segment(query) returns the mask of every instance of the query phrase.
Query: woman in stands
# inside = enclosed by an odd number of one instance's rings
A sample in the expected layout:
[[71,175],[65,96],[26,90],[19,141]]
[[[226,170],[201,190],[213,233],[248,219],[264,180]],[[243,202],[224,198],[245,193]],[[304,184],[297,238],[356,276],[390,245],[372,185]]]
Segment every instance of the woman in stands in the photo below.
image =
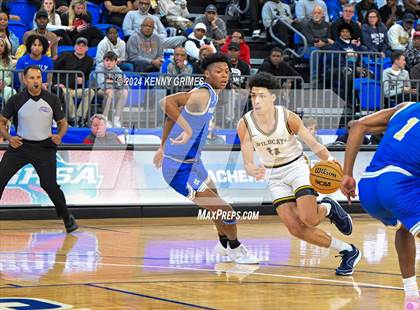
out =
[[86,1],[82,0],[72,0],[69,9],[68,13],[63,14],[61,18],[62,20],[62,24],[68,26],[73,26],[74,30],[69,33],[71,39],[74,45],[78,37],[84,37],[88,39],[89,47],[96,47],[103,38],[104,36],[98,28],[91,25],[92,18],[90,13],[87,10]]
[[[55,33],[59,38],[59,45],[72,45],[72,41],[67,31],[71,32],[74,30],[74,26],[62,26],[60,15],[56,13],[55,2],[54,0],[44,0],[41,5],[41,9],[44,9],[48,14],[49,22],[47,26],[47,30]],[[34,30],[37,26],[35,22],[35,15],[34,18]]]
[[15,63],[14,65],[10,56],[10,52],[9,48],[5,39],[0,38],[0,70],[7,70],[5,71],[0,71],[0,96],[2,99],[3,103],[7,102],[7,101],[12,95],[16,93],[12,86],[12,72],[15,68]]
[[13,55],[17,52],[16,51],[19,46],[19,40],[18,38],[13,32],[9,31],[8,27],[9,19],[9,15],[5,12],[0,11],[0,38],[4,38],[6,42],[8,47],[11,52],[12,56]]
[[378,11],[374,9],[368,11],[366,15],[364,23],[362,26],[362,44],[366,47],[368,51],[381,53],[382,57],[389,56],[390,52],[388,43],[387,30],[386,26],[381,22],[381,18]]

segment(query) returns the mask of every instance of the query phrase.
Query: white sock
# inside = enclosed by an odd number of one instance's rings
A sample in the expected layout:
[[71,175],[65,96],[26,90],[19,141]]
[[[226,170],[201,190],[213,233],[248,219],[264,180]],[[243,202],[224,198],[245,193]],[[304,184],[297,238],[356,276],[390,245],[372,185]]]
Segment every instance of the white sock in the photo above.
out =
[[409,278],[403,279],[403,281],[404,289],[406,297],[413,297],[418,298],[420,297],[418,289],[417,281],[416,280],[416,276],[414,276]]
[[350,244],[349,244],[345,242],[340,240],[333,237],[331,237],[331,241],[330,248],[332,248],[338,251],[339,252],[346,250],[348,251],[352,251],[353,249]]
[[324,203],[326,202],[322,203],[322,205],[326,207],[326,215],[327,217],[330,213],[331,209],[331,204],[329,203]]

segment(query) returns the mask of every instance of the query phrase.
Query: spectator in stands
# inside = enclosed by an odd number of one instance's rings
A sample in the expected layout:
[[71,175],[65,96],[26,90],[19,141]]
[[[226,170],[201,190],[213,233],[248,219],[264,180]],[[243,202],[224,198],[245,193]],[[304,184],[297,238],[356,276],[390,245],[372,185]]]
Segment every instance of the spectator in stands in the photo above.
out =
[[[12,86],[12,79],[13,75],[12,70],[14,70],[15,66],[12,61],[7,43],[5,39],[1,38],[0,39],[0,93],[3,103],[7,102],[10,97],[16,93]],[[1,70],[6,70],[2,72]]]
[[[67,103],[69,111],[69,123],[77,124],[81,123],[83,124],[89,111],[89,106],[94,94],[94,90],[84,86],[85,81],[87,81],[93,69],[94,59],[87,55],[88,47],[88,40],[80,36],[76,41],[74,48],[74,52],[63,52],[55,62],[55,70],[74,71],[79,71],[83,72],[84,76],[77,76],[74,74],[69,74],[63,73],[55,76],[54,84],[58,86],[63,93]],[[81,102],[76,109],[74,98],[81,98]]]
[[[268,29],[269,29],[272,23],[276,18],[280,18],[286,23],[290,25],[295,22],[291,11],[290,6],[284,3],[279,0],[270,0],[264,3],[262,10],[262,18],[263,24],[267,32],[267,40],[271,40]],[[292,44],[292,34],[286,26],[279,22],[278,22],[273,29],[273,31],[280,40],[287,44]]]
[[403,17],[403,11],[402,6],[398,5],[397,0],[386,0],[386,4],[379,9],[379,11],[381,18],[382,22],[384,22],[386,27],[389,29],[397,20],[401,20]]
[[215,53],[214,49],[209,45],[204,45],[200,47],[199,52],[199,59],[194,62],[193,65],[193,74],[204,74],[204,72],[201,67],[202,61],[207,57]]
[[194,30],[193,31],[188,37],[186,42],[185,43],[185,47],[187,54],[192,61],[197,60],[199,57],[199,53],[200,49],[202,46],[207,45],[211,47],[214,54],[216,51],[216,49],[211,41],[207,39],[206,34],[207,28],[203,23],[199,23],[194,26]]
[[17,36],[11,31],[9,31],[8,27],[9,19],[9,15],[5,12],[0,12],[0,38],[2,38],[6,40],[7,44],[12,56],[15,55],[16,52],[19,46],[19,40]]
[[[342,135],[338,136],[335,141],[335,144],[346,144],[348,139],[349,133],[352,127],[356,122],[356,120],[350,120],[347,124],[347,128],[346,132]],[[362,143],[363,145],[367,145],[370,143],[370,139],[366,136],[364,136],[363,139]]]
[[392,67],[385,69],[382,76],[383,85],[385,101],[384,99],[385,108],[386,107],[394,106],[402,102],[411,100],[410,94],[413,94],[413,90],[411,89],[410,78],[408,71],[404,69],[406,64],[405,56],[402,51],[393,51],[391,57],[393,62]]
[[[413,67],[412,67],[410,71],[410,75],[411,79],[416,80],[420,80],[420,63],[417,64]],[[420,85],[417,85],[417,89],[418,87],[419,89]],[[418,99],[417,101],[419,101]]]
[[359,22],[362,23],[366,20],[366,16],[367,12],[371,10],[375,10],[378,11],[378,8],[376,4],[375,5],[375,0],[363,0],[356,4],[355,9],[357,16]]
[[275,76],[301,76],[297,71],[284,61],[283,55],[283,51],[278,47],[274,47],[270,52],[270,56],[264,60],[258,72],[267,72]]
[[340,18],[342,14],[344,7],[344,5],[349,3],[349,0],[326,0],[325,2],[328,9],[328,12],[330,17],[330,21],[333,22]]
[[226,25],[224,21],[219,17],[218,17],[216,5],[211,4],[206,7],[204,15],[199,16],[195,18],[194,24],[203,23],[206,27],[206,37],[213,40],[214,44],[217,46],[221,46],[225,43],[227,35]]
[[149,18],[153,19],[154,23],[154,33],[160,37],[162,46],[164,48],[174,48],[181,45],[185,42],[186,38],[183,36],[174,36],[168,37],[166,30],[158,16],[150,14],[149,11],[151,4],[150,0],[139,0],[139,5],[137,11],[132,11],[128,12],[124,19],[123,24],[124,35],[129,37],[138,32],[145,18]]
[[304,117],[303,119],[303,123],[306,128],[307,128],[309,132],[316,140],[318,142],[322,144],[323,144],[321,136],[317,135],[318,125],[318,123],[316,119],[312,117]]
[[135,64],[135,71],[140,72],[154,72],[159,71],[163,61],[162,57],[163,53],[162,43],[158,35],[154,33],[154,19],[150,17],[146,17],[142,22],[140,32],[131,35],[127,44],[127,52],[129,61]]
[[240,76],[250,76],[250,68],[248,64],[243,61],[239,59],[240,49],[239,43],[231,42],[229,46],[227,55],[229,59],[230,63],[230,69],[231,75],[232,87],[245,87],[245,79]]
[[[23,70],[27,67],[33,65],[37,65],[40,69],[42,73],[42,87],[46,90],[51,83],[52,79],[52,74],[45,71],[54,69],[54,65],[52,59],[46,55],[49,46],[46,38],[42,36],[38,35],[32,35],[27,38],[26,43],[26,49],[29,53],[20,58],[17,62],[16,67],[17,70]],[[19,79],[22,86],[23,84],[23,75],[21,71],[19,74]]]
[[335,41],[339,38],[340,34],[339,29],[340,26],[344,24],[350,27],[352,36],[351,39],[352,39],[352,43],[358,46],[360,46],[360,40],[359,42],[361,35],[361,30],[359,24],[355,21],[353,19],[354,13],[354,9],[353,5],[349,4],[345,4],[347,5],[344,5],[343,13],[342,17],[336,20],[336,21],[331,24],[330,31],[331,31],[330,38]]
[[[48,15],[48,23],[46,27],[47,30],[52,32],[57,35],[58,39],[58,45],[72,45],[72,42],[69,36],[67,31],[72,31],[74,30],[73,26],[65,26],[61,25],[61,20],[60,16],[56,12],[54,0],[43,0],[41,7],[41,10],[45,10]],[[33,25],[34,23],[34,29],[37,29],[37,25],[36,20],[37,12],[34,16]]]
[[118,27],[122,27],[123,21],[126,14],[131,11],[134,10],[133,1],[134,0],[105,0],[104,5],[108,13],[107,19],[107,23],[117,25]]
[[418,1],[416,0],[403,0],[404,5],[407,13],[408,12],[409,12],[413,14],[416,18],[420,18],[420,5]]
[[183,30],[192,27],[193,23],[189,19],[189,12],[187,6],[187,0],[158,0],[159,11],[160,15],[166,18],[168,25],[175,28]]
[[124,40],[120,39],[117,28],[111,25],[106,31],[106,35],[98,45],[97,47],[96,62],[97,65],[102,63],[105,53],[109,51],[113,51],[117,55],[118,59],[118,66],[124,71],[130,71],[130,72],[134,71],[134,67],[131,63],[127,62],[126,49],[126,44]]
[[56,11],[60,16],[65,13],[68,13],[69,7],[69,0],[54,0],[55,2]]
[[96,27],[91,24],[92,20],[91,14],[87,10],[87,6],[85,0],[72,0],[69,8],[68,13],[63,14],[61,18],[62,20],[62,24],[66,26],[73,26],[73,31],[69,32],[69,35],[73,43],[75,43],[78,37],[83,37],[87,39],[90,47],[96,47],[103,38],[104,36],[100,30]]
[[314,47],[320,49],[322,49],[335,42],[329,38],[329,24],[325,21],[324,17],[325,13],[321,6],[315,6],[312,13],[312,17],[306,19],[302,21],[301,31],[307,40],[308,47]]
[[245,12],[244,19],[249,21],[250,23],[249,29],[253,30],[252,34],[252,38],[257,39],[260,37],[261,31],[260,21],[261,15],[261,10],[265,0],[249,0],[249,7],[247,12]]
[[177,47],[176,49],[175,47],[173,58],[170,62],[166,67],[165,70],[162,65],[162,68],[161,73],[165,73],[167,74],[176,76],[177,75],[191,75],[193,72],[193,68],[191,64],[187,61],[187,55],[186,51],[184,47]]
[[222,145],[226,143],[224,139],[220,136],[215,133],[216,125],[216,123],[214,117],[213,117],[210,122],[209,125],[208,136],[207,134],[206,144],[211,145]]
[[[151,0],[150,3],[149,13],[153,15],[159,15],[159,9],[158,0]],[[139,0],[135,0],[133,3],[134,10],[138,10],[141,4],[141,1]]]
[[49,21],[48,13],[44,10],[39,10],[35,16],[36,29],[25,32],[23,39],[23,44],[25,44],[27,38],[30,36],[35,34],[43,36],[48,40],[49,46],[47,53],[48,56],[55,60],[58,55],[57,49],[58,43],[58,38],[56,34],[47,30],[47,25]]
[[411,46],[405,50],[404,54],[406,58],[406,66],[408,70],[409,70],[417,64],[420,63],[420,31],[416,31],[413,35],[412,46]]
[[230,43],[233,42],[238,43],[240,46],[240,50],[239,59],[245,62],[249,65],[250,65],[250,49],[247,43],[245,42],[243,33],[238,30],[234,30],[231,35],[227,37],[225,44],[221,47],[220,51],[224,54],[227,54]]
[[374,9],[369,11],[368,12],[364,23],[362,26],[362,44],[366,47],[369,52],[380,52],[382,55],[382,57],[389,56],[390,54],[388,43],[387,30],[386,26],[382,22],[378,11]]
[[405,13],[403,19],[403,25],[396,23],[388,30],[388,39],[390,47],[393,51],[404,51],[409,45],[411,41],[412,35],[414,32],[413,26],[415,17],[412,13]]
[[315,6],[321,7],[324,13],[324,19],[327,23],[328,22],[330,21],[327,7],[324,1],[322,0],[298,0],[295,7],[295,12],[297,19],[301,22],[305,19],[309,19],[313,16],[313,12],[315,8]]
[[[102,63],[96,67],[98,87],[100,88],[100,93],[104,94],[104,101],[105,103],[103,111],[104,116],[108,119],[109,112],[111,111],[111,116],[113,128],[114,127],[120,128],[122,123],[122,115],[128,93],[127,87],[125,87],[123,71],[117,66],[118,57],[113,51],[108,51],[104,56]],[[115,111],[110,109],[115,106]],[[112,124],[107,122],[107,126]]]
[[84,144],[121,144],[121,142],[116,134],[112,132],[107,131],[107,121],[104,115],[100,114],[95,114],[90,118],[91,126],[91,132],[83,141]]

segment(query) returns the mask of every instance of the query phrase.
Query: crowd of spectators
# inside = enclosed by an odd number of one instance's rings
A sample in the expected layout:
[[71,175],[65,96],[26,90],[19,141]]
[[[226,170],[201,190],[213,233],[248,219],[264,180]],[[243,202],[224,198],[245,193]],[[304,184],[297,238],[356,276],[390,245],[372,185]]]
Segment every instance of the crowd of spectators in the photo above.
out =
[[[189,12],[187,0],[124,0],[89,1],[102,7],[103,21],[111,25],[104,33],[92,23],[92,15],[85,0],[28,0],[38,8],[33,18],[33,28],[24,34],[21,45],[17,36],[8,27],[9,18],[19,19],[19,15],[10,17],[7,11],[0,11],[0,69],[6,70],[21,69],[33,64],[38,64],[43,72],[43,87],[56,90],[67,109],[71,123],[87,122],[89,106],[94,95],[93,90],[85,87],[87,82],[93,75],[97,81],[98,93],[103,97],[102,110],[108,126],[120,127],[122,123],[123,98],[127,96],[127,87],[121,84],[124,79],[124,72],[148,73],[152,72],[176,75],[202,74],[200,64],[207,55],[220,51],[231,59],[232,86],[245,87],[240,76],[249,75],[257,70],[251,71],[251,51],[242,29],[229,29],[215,4],[207,5],[199,16],[192,18]],[[361,51],[378,52],[383,57],[392,57],[393,66],[382,73],[382,81],[389,86],[384,88],[390,105],[406,98],[405,94],[414,92],[410,86],[401,87],[391,81],[402,79],[406,80],[420,78],[420,31],[416,31],[415,25],[420,14],[420,5],[414,0],[298,0],[294,2],[275,0],[250,0],[249,10],[242,18],[250,18],[251,31],[261,30],[266,32],[268,41],[272,40],[267,29],[273,25],[273,31],[288,47],[299,49],[300,43],[295,40],[293,33],[284,23],[291,25],[304,34],[310,50],[344,51],[348,53]],[[300,76],[299,72],[285,60],[282,49],[275,47],[271,48],[259,69],[280,76]],[[15,91],[10,74],[6,72],[1,75],[0,84],[3,100],[7,100]],[[48,70],[82,71],[84,76],[49,75]],[[58,54],[59,46],[73,46],[75,50]],[[173,49],[172,57],[164,58],[166,49]],[[89,49],[96,49],[96,55],[89,56]],[[287,80],[282,86],[291,87]],[[279,17],[283,22],[273,23]]]

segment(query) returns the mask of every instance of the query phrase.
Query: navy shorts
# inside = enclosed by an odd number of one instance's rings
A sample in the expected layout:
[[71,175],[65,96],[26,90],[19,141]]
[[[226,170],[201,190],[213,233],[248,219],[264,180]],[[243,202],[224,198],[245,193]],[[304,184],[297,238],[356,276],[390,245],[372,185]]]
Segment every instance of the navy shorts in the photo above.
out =
[[208,173],[200,159],[194,162],[182,162],[166,157],[163,158],[162,167],[163,176],[168,185],[172,187],[177,192],[191,200],[194,200],[196,192],[202,192],[208,188],[209,178]]
[[409,176],[399,172],[386,172],[374,177],[363,177],[358,184],[359,190],[359,195],[362,206],[369,214],[382,222],[386,225],[397,225],[399,220],[415,237],[420,231],[420,178],[413,176]]

